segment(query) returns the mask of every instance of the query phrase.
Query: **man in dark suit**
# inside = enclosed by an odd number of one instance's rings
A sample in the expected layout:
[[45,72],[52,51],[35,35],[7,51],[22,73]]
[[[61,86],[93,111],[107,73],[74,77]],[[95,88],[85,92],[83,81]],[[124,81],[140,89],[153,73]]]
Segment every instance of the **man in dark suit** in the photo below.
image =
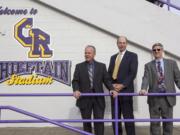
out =
[[[155,43],[152,47],[152,51],[155,58],[155,60],[153,60],[145,65],[145,69],[144,74],[142,81],[141,89],[140,94],[144,95],[148,93],[175,93],[176,92],[175,87],[175,83],[179,89],[180,87],[180,72],[178,68],[177,63],[173,60],[163,58],[163,54],[164,50],[163,49],[163,45],[160,43]],[[148,99],[150,118],[154,118],[158,119],[161,117],[165,119],[174,117],[173,116],[173,107],[176,103],[176,97],[174,96],[163,96],[159,97],[149,96]],[[151,122],[150,129],[150,131],[151,135],[161,135],[161,131],[160,122]],[[163,135],[173,135],[173,123],[171,122],[164,122],[163,125]],[[148,88],[148,92],[147,91]]]
[[[102,119],[104,118],[105,104],[105,98],[102,96],[94,97],[90,97],[84,96],[86,97],[80,97],[81,93],[103,93],[103,82],[107,88],[113,93],[113,87],[110,81],[110,80],[105,64],[95,61],[94,59],[96,52],[96,50],[94,46],[88,45],[85,49],[85,62],[80,63],[76,65],[76,66],[72,83],[74,93],[74,97],[78,100],[77,101],[76,105],[80,108],[81,115],[83,119],[91,119],[92,110],[93,112],[94,119]],[[104,135],[104,123],[102,122],[96,122],[94,123],[95,133],[97,135]],[[84,130],[88,132],[92,132],[91,122],[84,122],[83,125]]]
[[[119,52],[112,56],[111,57],[108,71],[111,77],[112,82],[114,87],[117,92],[124,93],[133,93],[134,91],[134,86],[133,82],[136,76],[137,72],[138,65],[138,61],[137,54],[134,53],[127,50],[126,51],[127,43],[127,38],[123,36],[120,36],[117,40],[117,46],[119,50]],[[131,96],[125,96],[121,97],[118,97],[119,111],[118,109],[119,115],[118,113],[118,118],[121,119],[121,114],[123,115],[124,119],[132,119],[134,118],[133,109],[133,97]],[[135,135],[135,126],[134,122],[125,122],[125,127],[127,135]],[[115,116],[114,111],[114,102],[113,98],[111,98],[112,118],[114,119]],[[122,129],[122,125],[119,121],[119,124],[118,128],[119,135],[122,135],[123,133]],[[115,125],[113,122],[113,129],[115,132]]]

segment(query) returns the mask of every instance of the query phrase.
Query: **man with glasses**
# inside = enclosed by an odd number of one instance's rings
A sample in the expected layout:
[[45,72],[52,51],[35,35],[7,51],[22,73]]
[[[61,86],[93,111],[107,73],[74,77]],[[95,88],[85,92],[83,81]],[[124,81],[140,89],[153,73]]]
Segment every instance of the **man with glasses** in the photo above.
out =
[[[163,58],[163,51],[164,53],[163,45],[160,43],[155,43],[152,47],[153,57],[154,55],[155,59],[145,65],[145,69],[144,74],[142,81],[140,93],[141,95],[145,95],[149,92],[150,93],[174,93],[176,92],[175,88],[175,84],[180,90],[180,72],[176,62],[173,60]],[[158,119],[162,118],[165,119],[169,119],[173,118],[173,107],[176,103],[176,97],[174,96],[149,96],[148,99],[149,108],[150,116],[151,119]],[[150,131],[151,135],[161,135],[161,131],[160,122],[151,122],[150,129]],[[163,135],[173,135],[173,122],[163,122]]]

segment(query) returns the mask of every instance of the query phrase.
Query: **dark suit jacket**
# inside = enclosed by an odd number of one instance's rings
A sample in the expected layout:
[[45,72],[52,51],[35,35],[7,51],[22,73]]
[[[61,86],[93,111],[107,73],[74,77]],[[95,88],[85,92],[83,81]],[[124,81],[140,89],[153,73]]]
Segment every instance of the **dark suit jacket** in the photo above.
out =
[[[81,63],[76,65],[76,66],[73,79],[72,81],[73,91],[78,90],[82,93],[92,93],[92,90],[90,90],[90,82],[88,72],[88,64],[87,62],[83,62]],[[108,89],[113,89],[113,87],[110,81],[109,74],[108,76],[107,70],[105,64],[95,61],[94,62],[94,75],[93,82],[94,92],[97,93],[104,93],[103,88],[103,82]],[[89,107],[88,106],[88,104],[91,103],[92,98],[86,97],[80,97],[77,101],[76,105],[81,108]],[[104,110],[105,106],[105,100],[103,96],[100,96],[96,98],[97,100],[97,102]]]
[[[173,60],[167,59],[163,59],[164,63],[164,72],[165,80],[166,92],[170,93],[174,93],[176,92],[175,87],[175,82],[177,86],[179,89],[180,87],[180,72],[178,68],[177,63]],[[143,78],[141,88],[142,89],[148,90],[149,93],[158,93],[157,89],[158,85],[158,77],[156,69],[156,64],[155,60],[154,60],[146,64],[145,65],[145,69]],[[167,96],[167,99],[170,105],[172,106],[176,104],[176,97],[174,96]],[[157,103],[159,102],[155,100],[158,98],[150,97],[152,96],[148,97],[148,103],[152,105]]]
[[[121,61],[121,62],[118,73],[116,83],[120,83],[124,85],[126,87],[121,91],[119,92],[123,92],[128,93],[134,92],[134,84],[133,82],[136,76],[137,72],[138,65],[138,61],[137,54],[134,53],[129,51],[126,51]],[[114,82],[112,76],[115,64],[116,56],[117,58],[118,53],[112,56],[111,57],[108,71],[110,75],[112,82],[112,83]]]

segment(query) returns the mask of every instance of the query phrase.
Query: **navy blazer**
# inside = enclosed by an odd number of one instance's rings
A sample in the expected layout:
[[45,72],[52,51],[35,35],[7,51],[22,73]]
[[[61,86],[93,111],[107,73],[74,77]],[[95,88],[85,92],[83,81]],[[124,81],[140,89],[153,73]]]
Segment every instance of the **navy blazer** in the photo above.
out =
[[113,80],[112,76],[115,64],[116,56],[117,58],[118,53],[112,56],[111,57],[109,66],[108,71],[108,72],[111,77],[112,84],[113,83],[119,83],[124,85],[125,87],[124,89],[119,92],[124,92],[128,93],[130,92],[134,92],[134,84],[133,82],[136,76],[138,67],[138,59],[137,54],[134,53],[129,51],[126,51],[122,59],[120,64],[118,73],[117,78],[117,80]]

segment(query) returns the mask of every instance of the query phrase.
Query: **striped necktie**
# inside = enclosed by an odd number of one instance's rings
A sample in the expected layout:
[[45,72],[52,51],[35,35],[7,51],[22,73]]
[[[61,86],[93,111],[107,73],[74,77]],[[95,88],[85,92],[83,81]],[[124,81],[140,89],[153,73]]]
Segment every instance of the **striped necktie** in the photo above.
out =
[[90,83],[90,87],[92,90],[93,86],[93,64],[89,64],[88,67],[88,71]]
[[115,61],[115,64],[112,77],[115,81],[117,78],[118,73],[120,64],[121,62],[121,56],[122,55],[118,54]]

